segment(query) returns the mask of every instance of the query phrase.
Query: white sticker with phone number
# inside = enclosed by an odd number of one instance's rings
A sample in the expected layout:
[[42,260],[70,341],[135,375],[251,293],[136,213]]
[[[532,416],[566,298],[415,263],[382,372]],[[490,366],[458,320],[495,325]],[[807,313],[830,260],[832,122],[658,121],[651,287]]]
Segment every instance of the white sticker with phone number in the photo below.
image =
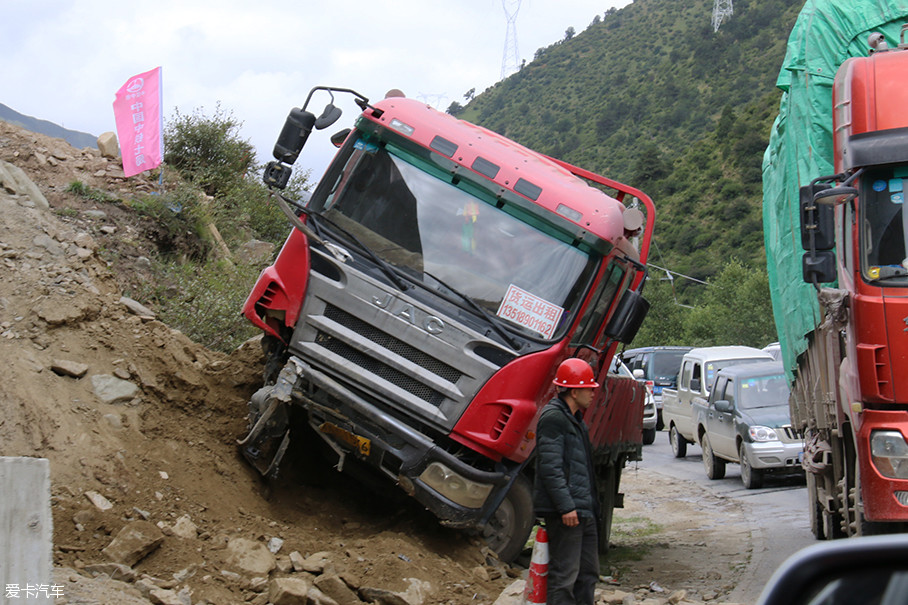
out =
[[497,316],[536,332],[548,339],[552,338],[563,313],[564,309],[511,284],[497,312]]

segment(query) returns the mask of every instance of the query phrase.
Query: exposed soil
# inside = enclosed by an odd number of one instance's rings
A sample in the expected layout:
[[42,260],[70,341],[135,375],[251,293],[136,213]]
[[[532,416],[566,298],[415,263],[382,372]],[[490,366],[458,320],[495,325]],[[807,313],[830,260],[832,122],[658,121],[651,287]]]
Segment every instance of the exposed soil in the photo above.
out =
[[[130,521],[146,519],[164,529],[164,543],[131,567],[186,603],[268,603],[267,580],[232,566],[226,543],[238,537],[268,544],[274,537],[283,540],[271,578],[293,575],[288,555],[324,552],[331,568],[354,588],[373,587],[408,595],[408,603],[492,603],[525,569],[500,564],[477,538],[444,527],[400,491],[364,486],[330,469],[330,463],[296,451],[280,481],[267,486],[238,454],[235,439],[244,433],[246,401],[259,385],[263,362],[257,342],[250,342],[228,355],[207,350],[153,317],[132,312],[121,300],[124,285],[143,278],[141,258],[155,255],[155,245],[126,206],[87,200],[64,191],[75,180],[124,198],[155,186],[144,177],[125,179],[118,163],[90,150],[74,150],[63,141],[29,133],[0,120],[0,159],[23,169],[50,202],[48,211],[35,206],[31,198],[0,189],[0,334],[0,456],[39,456],[50,460],[56,577],[70,603],[148,603],[133,584],[95,578],[86,567],[109,561],[103,550]],[[625,510],[618,512],[611,561],[603,560],[604,591],[621,590],[663,603],[673,589],[686,589],[690,600],[719,600],[734,587],[733,575],[747,564],[749,534],[738,505],[702,493],[690,499],[691,486],[633,468],[624,471]],[[99,398],[93,382],[98,375],[113,375],[138,387],[131,400],[106,403]],[[87,492],[98,492],[114,506],[103,512],[88,500]],[[180,517],[188,517],[196,532],[174,531]]]

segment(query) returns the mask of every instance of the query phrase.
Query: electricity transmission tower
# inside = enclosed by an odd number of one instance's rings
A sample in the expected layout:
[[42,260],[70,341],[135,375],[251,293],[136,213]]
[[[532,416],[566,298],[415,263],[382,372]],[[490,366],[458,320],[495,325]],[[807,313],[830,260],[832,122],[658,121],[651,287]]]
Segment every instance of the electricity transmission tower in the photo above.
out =
[[518,70],[519,64],[516,25],[516,20],[520,7],[521,0],[502,0],[502,7],[505,13],[507,21],[507,25],[504,48],[501,71],[501,80]]
[[712,15],[712,24],[714,31],[714,33],[718,31],[722,23],[733,15],[733,0],[715,0]]
[[437,109],[443,109],[439,106],[444,103],[448,98],[446,94],[434,94],[420,93],[416,95],[418,99],[431,106]]

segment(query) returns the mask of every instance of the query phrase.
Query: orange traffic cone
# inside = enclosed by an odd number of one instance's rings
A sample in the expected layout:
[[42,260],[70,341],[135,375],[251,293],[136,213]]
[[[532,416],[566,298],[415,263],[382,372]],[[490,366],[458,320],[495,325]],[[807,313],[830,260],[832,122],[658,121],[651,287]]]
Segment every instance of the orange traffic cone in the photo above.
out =
[[540,526],[537,531],[530,566],[523,597],[523,604],[544,605],[546,602],[548,565],[549,561],[547,532],[545,527]]

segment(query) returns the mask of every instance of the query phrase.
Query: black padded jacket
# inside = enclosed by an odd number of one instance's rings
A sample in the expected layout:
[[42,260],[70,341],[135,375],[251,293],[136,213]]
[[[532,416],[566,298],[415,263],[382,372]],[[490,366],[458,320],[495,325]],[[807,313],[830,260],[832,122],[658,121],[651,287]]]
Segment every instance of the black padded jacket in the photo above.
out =
[[576,415],[572,415],[568,404],[560,398],[554,398],[544,407],[537,425],[536,470],[533,499],[536,516],[562,515],[576,509],[579,516],[599,518],[600,512],[588,430],[579,411]]

